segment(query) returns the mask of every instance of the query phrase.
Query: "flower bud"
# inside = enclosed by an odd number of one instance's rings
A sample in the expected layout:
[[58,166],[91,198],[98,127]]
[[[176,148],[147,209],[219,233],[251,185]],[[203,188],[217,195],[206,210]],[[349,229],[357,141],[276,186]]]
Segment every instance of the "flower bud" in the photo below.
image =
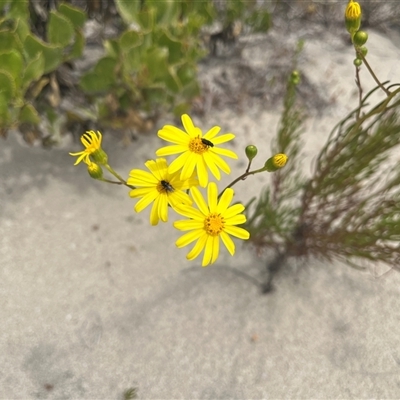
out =
[[354,45],[358,46],[362,46],[363,45],[367,42],[368,38],[368,36],[367,32],[363,31],[358,31],[354,34],[353,39],[353,41]]
[[360,67],[362,64],[362,60],[358,58],[354,59],[353,63],[356,67]]
[[252,145],[248,145],[245,150],[246,155],[249,160],[250,161],[251,161],[256,157],[258,150],[256,146]]
[[103,175],[103,173],[102,169],[98,164],[91,162],[87,164],[87,167],[89,175],[94,179],[102,179]]
[[351,0],[349,0],[349,2],[346,8],[345,13],[345,20],[346,28],[351,35],[353,35],[359,30],[361,22],[361,8],[358,2]]
[[365,47],[367,46],[361,46],[363,47],[359,48],[359,50],[364,57],[367,55],[368,51],[369,50]]
[[295,84],[293,85],[298,85],[300,82],[300,75],[298,71],[297,70],[293,70],[295,71],[292,71],[290,78],[291,83]]
[[100,148],[96,150],[90,155],[92,156],[94,161],[101,165],[106,165],[108,161],[108,157],[106,153],[105,153],[103,149]]
[[268,159],[265,164],[264,167],[266,171],[271,172],[277,171],[278,169],[282,168],[286,165],[288,158],[285,154],[281,153],[279,153]]

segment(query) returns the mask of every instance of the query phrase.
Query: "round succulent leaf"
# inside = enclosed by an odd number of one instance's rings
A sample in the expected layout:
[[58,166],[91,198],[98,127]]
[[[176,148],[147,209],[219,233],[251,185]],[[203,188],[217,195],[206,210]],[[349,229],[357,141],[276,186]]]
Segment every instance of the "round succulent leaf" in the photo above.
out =
[[159,25],[172,25],[176,23],[180,14],[181,10],[180,2],[173,0],[146,0],[146,6],[155,10],[156,23]]
[[91,93],[101,92],[109,89],[112,85],[116,83],[116,79],[115,70],[117,64],[117,60],[109,57],[104,58],[99,60],[95,67],[82,76],[80,83],[80,85],[84,91]]
[[142,44],[143,40],[143,35],[140,33],[134,30],[128,30],[124,32],[123,32],[119,39],[119,43],[122,51],[125,51],[138,46]]
[[27,20],[20,18],[16,21],[15,29],[14,30],[18,37],[19,38],[20,46],[22,49],[22,44],[24,41],[26,37],[30,32],[30,28],[28,20]]
[[73,44],[71,50],[67,56],[67,59],[71,59],[70,60],[81,57],[82,56],[85,45],[85,38],[81,30],[75,30],[75,39]]
[[43,52],[38,52],[36,57],[30,60],[25,68],[23,73],[22,78],[21,86],[23,91],[27,91],[26,90],[30,85],[30,84],[36,81],[44,74],[44,70],[45,62]]
[[12,75],[6,70],[0,69],[0,93],[7,101],[11,101],[13,98],[15,94],[16,88],[15,81]]
[[42,52],[44,57],[45,64],[44,65],[44,73],[50,72],[56,69],[60,65],[63,60],[62,47],[54,45],[50,45],[42,41],[42,40],[31,34],[29,34],[26,38],[24,42],[24,48],[27,55],[29,59],[36,58],[38,53]]
[[23,65],[23,60],[21,55],[17,50],[13,50],[8,52],[0,53],[0,63],[1,69],[9,72],[13,78],[15,82],[16,87],[20,87],[21,81],[21,76]]
[[47,32],[47,36],[50,43],[54,45],[67,46],[73,41],[74,37],[74,29],[73,25],[68,18],[59,12],[55,11],[51,11],[50,13]]
[[58,11],[62,14],[69,19],[69,20],[73,25],[75,29],[82,29],[86,21],[87,17],[85,12],[79,8],[78,8],[66,3],[61,3],[58,8]]
[[10,124],[11,120],[11,115],[9,109],[9,100],[1,91],[0,94],[0,127],[6,127]]
[[123,20],[126,24],[137,23],[138,21],[137,16],[141,6],[141,2],[136,0],[115,0],[115,5],[119,14]]
[[20,111],[18,119],[20,123],[31,123],[36,125],[40,123],[40,117],[37,111],[33,106],[33,105],[28,103],[23,106]]
[[5,30],[1,30],[3,31],[0,31],[0,35],[1,51],[5,52],[6,51],[10,51],[16,49],[22,49],[22,45],[17,35],[13,32]]
[[168,73],[168,61],[167,63],[169,53],[168,48],[164,47],[153,47],[148,50],[144,56],[144,60],[143,63],[147,70],[151,79],[157,79],[165,77]]
[[20,18],[26,20],[29,18],[29,0],[22,0],[14,1],[16,0],[12,1],[11,2],[10,7],[7,13],[7,17],[9,18],[16,19]]

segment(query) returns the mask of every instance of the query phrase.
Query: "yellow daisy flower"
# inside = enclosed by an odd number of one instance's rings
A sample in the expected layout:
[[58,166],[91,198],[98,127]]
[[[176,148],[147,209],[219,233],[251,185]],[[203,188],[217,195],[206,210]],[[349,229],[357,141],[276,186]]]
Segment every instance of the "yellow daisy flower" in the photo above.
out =
[[107,162],[107,157],[106,153],[102,150],[101,146],[102,138],[102,134],[98,131],[97,133],[92,130],[87,132],[81,136],[81,141],[85,148],[83,151],[75,153],[68,153],[72,156],[79,156],[74,165],[76,165],[83,161],[88,165],[91,163],[90,156],[93,156],[94,160],[99,163],[105,165]]
[[178,205],[185,204],[192,204],[192,200],[183,190],[189,189],[192,186],[198,184],[197,179],[192,178],[181,182],[178,173],[172,174],[168,172],[168,166],[164,157],[156,160],[150,160],[145,163],[150,172],[137,169],[132,170],[126,184],[138,187],[130,191],[130,197],[135,198],[142,197],[137,203],[134,208],[136,212],[140,212],[153,202],[152,209],[150,215],[150,221],[151,225],[157,225],[160,219],[166,223],[168,219],[168,205],[174,208]]
[[176,127],[169,125],[165,125],[162,129],[158,131],[158,136],[162,139],[175,144],[166,146],[156,151],[156,156],[165,156],[182,153],[169,165],[169,172],[173,173],[181,170],[180,176],[181,180],[189,179],[193,174],[196,168],[200,186],[205,187],[208,182],[208,175],[207,166],[217,180],[220,180],[220,169],[228,175],[231,171],[229,166],[219,155],[237,159],[238,157],[233,151],[217,147],[219,145],[233,139],[235,135],[231,133],[224,134],[218,137],[217,136],[221,128],[217,126],[212,127],[204,136],[200,128],[195,127],[190,117],[186,113],[181,117],[185,132]]
[[245,207],[241,204],[237,204],[230,206],[234,193],[233,189],[229,188],[225,190],[218,203],[218,198],[217,185],[212,181],[208,186],[208,206],[200,192],[196,187],[191,187],[190,192],[198,208],[198,210],[192,206],[181,205],[175,209],[178,213],[191,219],[188,220],[181,220],[174,223],[174,227],[183,231],[190,231],[179,238],[176,242],[177,247],[181,248],[197,240],[196,244],[187,255],[187,259],[192,260],[198,256],[204,248],[204,254],[202,262],[203,267],[215,262],[219,254],[219,240],[220,238],[231,255],[235,254],[235,246],[229,234],[244,240],[248,239],[250,235],[248,231],[235,225],[243,224],[246,220],[245,215],[241,214]]

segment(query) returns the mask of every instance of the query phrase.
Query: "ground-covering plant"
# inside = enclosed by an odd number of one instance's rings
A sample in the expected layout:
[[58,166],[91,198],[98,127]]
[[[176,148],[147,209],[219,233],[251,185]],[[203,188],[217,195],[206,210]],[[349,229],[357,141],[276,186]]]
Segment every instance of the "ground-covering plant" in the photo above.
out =
[[29,4],[29,0],[5,0],[0,3],[0,130],[4,136],[9,128],[17,128],[28,136],[38,130],[38,126],[41,121],[41,114],[44,114],[50,123],[54,118],[54,108],[58,107],[60,100],[60,93],[55,72],[60,65],[82,55],[85,41],[82,30],[86,17],[84,12],[68,4],[63,3],[49,13],[48,20],[46,24],[46,42],[31,30]]
[[[231,236],[250,241],[256,248],[275,250],[275,258],[267,265],[269,276],[262,286],[264,293],[271,290],[273,277],[291,257],[302,258],[314,257],[325,260],[339,259],[362,269],[364,260],[386,263],[391,268],[397,269],[400,261],[400,171],[397,167],[398,160],[393,151],[400,143],[400,84],[381,83],[367,60],[367,34],[360,30],[361,10],[359,3],[350,0],[345,11],[345,22],[355,50],[354,68],[359,95],[359,104],[333,128],[328,140],[319,154],[311,178],[305,178],[299,172],[301,157],[301,132],[304,115],[296,105],[296,88],[301,77],[295,68],[288,79],[281,122],[271,148],[272,157],[259,168],[251,169],[258,147],[249,143],[244,152],[248,160],[247,169],[222,190],[209,179],[209,172],[219,182],[222,170],[226,175],[232,171],[223,157],[238,159],[237,153],[221,146],[235,137],[231,132],[219,135],[220,127],[214,126],[204,134],[185,113],[181,116],[184,130],[168,124],[157,132],[160,138],[173,144],[156,150],[157,158],[144,163],[148,171],[133,168],[128,179],[122,178],[109,164],[107,155],[101,146],[101,132],[89,131],[82,136],[83,151],[70,154],[77,157],[76,164],[84,161],[92,178],[129,187],[131,197],[140,199],[135,206],[135,211],[140,212],[151,205],[150,225],[168,221],[168,212],[175,212],[187,218],[173,223],[176,229],[187,232],[176,241],[177,248],[196,242],[186,257],[191,261],[203,253],[202,267],[216,262],[220,249],[220,239],[232,256],[236,251]],[[251,175],[264,172],[273,172],[271,182],[260,197],[253,199],[246,207],[239,202],[232,204],[234,193],[232,186]],[[377,87],[364,96],[359,71],[365,66],[377,83]],[[372,106],[368,102],[375,91],[383,91],[385,98]],[[103,178],[103,167],[115,177],[116,181]],[[208,188],[205,198],[199,188]],[[164,157],[175,156],[169,164]]]

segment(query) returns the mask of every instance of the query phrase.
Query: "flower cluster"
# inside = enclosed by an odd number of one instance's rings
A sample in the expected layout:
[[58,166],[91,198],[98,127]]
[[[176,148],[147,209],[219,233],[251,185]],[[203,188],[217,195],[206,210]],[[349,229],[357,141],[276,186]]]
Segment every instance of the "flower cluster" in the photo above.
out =
[[[233,190],[229,189],[224,191],[218,203],[217,185],[213,182],[209,182],[209,171],[219,181],[221,176],[220,170],[227,174],[231,171],[229,166],[221,156],[237,159],[239,157],[232,151],[218,146],[231,140],[235,137],[232,133],[218,135],[221,128],[216,125],[203,135],[201,129],[195,126],[189,116],[185,114],[181,119],[185,131],[171,125],[166,125],[157,133],[160,138],[173,144],[161,148],[155,152],[159,159],[146,161],[145,165],[150,172],[135,169],[131,171],[127,183],[136,187],[129,193],[132,198],[140,198],[135,207],[135,211],[139,212],[151,204],[150,223],[156,226],[160,220],[167,223],[169,207],[177,213],[189,219],[174,222],[174,227],[180,230],[189,232],[184,234],[176,243],[177,247],[183,247],[197,240],[196,244],[187,255],[188,260],[193,260],[204,250],[202,266],[206,266],[215,262],[219,254],[219,237],[232,256],[235,251],[235,246],[229,234],[244,239],[249,239],[249,233],[243,229],[234,225],[245,223],[246,219],[242,213],[244,205],[228,207],[233,197]],[[208,199],[208,205],[197,186],[207,187]],[[163,156],[178,155],[169,165]]]
[[[184,130],[171,125],[166,125],[158,131],[158,136],[171,144],[156,150],[157,159],[145,162],[146,170],[132,169],[126,182],[107,164],[107,156],[101,147],[102,133],[88,132],[80,138],[86,150],[70,154],[78,157],[75,165],[82,161],[86,163],[91,177],[112,183],[124,184],[130,188],[130,197],[139,199],[134,208],[137,213],[151,205],[150,224],[157,225],[160,220],[167,223],[169,209],[186,218],[175,222],[173,226],[177,229],[186,232],[175,242],[178,249],[195,242],[186,259],[193,260],[203,252],[202,267],[216,262],[220,248],[220,239],[231,255],[235,254],[235,245],[231,236],[245,240],[249,238],[249,232],[237,226],[247,222],[243,212],[245,208],[242,204],[231,204],[235,192],[230,187],[240,179],[244,179],[247,175],[265,171],[275,171],[286,165],[287,157],[283,154],[278,154],[270,158],[260,170],[249,171],[250,165],[257,152],[256,146],[248,146],[246,151],[249,161],[249,166],[245,174],[237,179],[219,194],[217,184],[209,181],[209,171],[215,179],[220,180],[222,172],[228,174],[232,171],[223,157],[236,159],[239,157],[232,151],[219,146],[230,141],[236,136],[231,133],[219,134],[221,127],[215,126],[203,135],[201,129],[195,126],[190,117],[186,114],[181,117]],[[103,178],[101,168],[90,160],[91,156],[95,162],[104,165],[120,182],[109,181]],[[169,165],[164,156],[178,155]],[[206,188],[207,194],[205,199],[198,187]]]

